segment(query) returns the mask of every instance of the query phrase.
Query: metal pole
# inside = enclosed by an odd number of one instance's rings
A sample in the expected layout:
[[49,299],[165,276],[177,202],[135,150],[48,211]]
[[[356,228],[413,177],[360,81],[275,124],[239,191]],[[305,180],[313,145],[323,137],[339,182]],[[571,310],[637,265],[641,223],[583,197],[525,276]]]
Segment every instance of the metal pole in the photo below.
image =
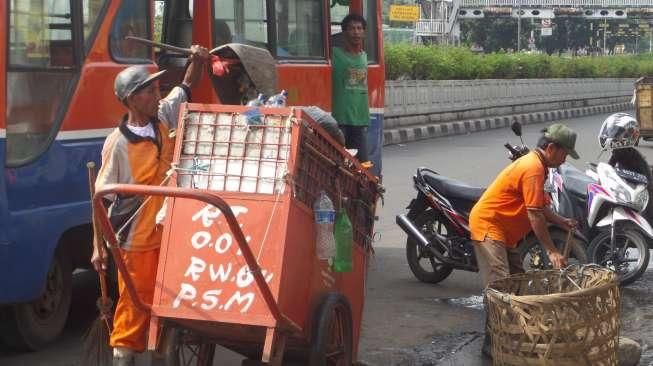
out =
[[607,28],[607,19],[604,20],[603,45],[603,54],[604,56],[607,55],[606,40],[607,34],[606,36]]
[[521,25],[521,0],[519,0],[518,5],[518,15],[517,34],[517,53],[521,52],[520,51],[520,45]]
[[649,20],[648,27],[648,53],[649,53],[653,52],[653,22],[652,24]]

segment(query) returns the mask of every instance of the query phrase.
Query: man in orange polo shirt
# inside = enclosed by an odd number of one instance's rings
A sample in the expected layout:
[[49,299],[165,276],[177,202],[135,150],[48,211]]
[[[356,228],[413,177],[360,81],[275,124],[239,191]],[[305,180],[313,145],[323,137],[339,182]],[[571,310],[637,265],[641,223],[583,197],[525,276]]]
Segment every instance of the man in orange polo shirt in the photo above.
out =
[[[576,133],[565,125],[556,122],[544,130],[536,149],[512,163],[502,171],[484,193],[470,213],[470,229],[477,261],[484,287],[493,281],[515,273],[523,272],[522,260],[517,247],[518,243],[532,230],[545,250],[554,268],[560,268],[566,264],[566,260],[554,245],[547,227],[547,221],[569,229],[577,225],[575,220],[559,216],[548,207],[549,199],[544,190],[544,184],[548,169],[557,167],[563,163],[568,155],[575,159],[579,159],[575,149]],[[486,331],[486,339],[483,352],[489,354],[489,338]]]

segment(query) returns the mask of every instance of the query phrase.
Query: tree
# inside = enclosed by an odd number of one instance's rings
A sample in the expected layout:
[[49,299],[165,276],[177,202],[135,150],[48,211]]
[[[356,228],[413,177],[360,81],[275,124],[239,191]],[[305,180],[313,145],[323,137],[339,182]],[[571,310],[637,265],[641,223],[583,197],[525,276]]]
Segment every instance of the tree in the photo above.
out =
[[[517,49],[517,18],[491,18],[487,17],[478,20],[474,19],[461,20],[461,37],[464,43],[475,43],[483,46],[485,52],[496,52],[500,50]],[[522,49],[527,43],[530,31],[535,27],[522,17],[521,38]]]

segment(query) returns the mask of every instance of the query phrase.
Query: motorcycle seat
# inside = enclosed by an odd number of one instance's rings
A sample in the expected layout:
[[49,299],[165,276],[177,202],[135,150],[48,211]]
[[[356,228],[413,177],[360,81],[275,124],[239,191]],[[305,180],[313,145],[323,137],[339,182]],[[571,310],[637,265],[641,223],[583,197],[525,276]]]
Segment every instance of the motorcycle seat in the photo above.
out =
[[486,188],[482,188],[470,186],[465,183],[436,174],[425,172],[424,177],[428,184],[447,198],[455,198],[476,203],[484,192]]
[[567,163],[566,163],[559,166],[559,171],[563,179],[563,183],[566,189],[571,193],[579,197],[586,198],[587,196],[587,188],[588,184],[592,183],[596,183],[593,179],[572,165]]

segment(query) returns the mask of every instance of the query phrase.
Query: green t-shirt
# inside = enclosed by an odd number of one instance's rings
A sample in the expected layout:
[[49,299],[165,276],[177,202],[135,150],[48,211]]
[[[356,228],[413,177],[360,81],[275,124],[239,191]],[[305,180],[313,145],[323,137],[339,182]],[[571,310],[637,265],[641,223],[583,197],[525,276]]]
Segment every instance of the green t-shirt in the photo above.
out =
[[367,79],[367,56],[364,51],[357,55],[352,55],[340,48],[334,46],[333,51],[332,87],[333,117],[337,120],[340,125],[368,126],[370,121],[369,114],[368,92]]

